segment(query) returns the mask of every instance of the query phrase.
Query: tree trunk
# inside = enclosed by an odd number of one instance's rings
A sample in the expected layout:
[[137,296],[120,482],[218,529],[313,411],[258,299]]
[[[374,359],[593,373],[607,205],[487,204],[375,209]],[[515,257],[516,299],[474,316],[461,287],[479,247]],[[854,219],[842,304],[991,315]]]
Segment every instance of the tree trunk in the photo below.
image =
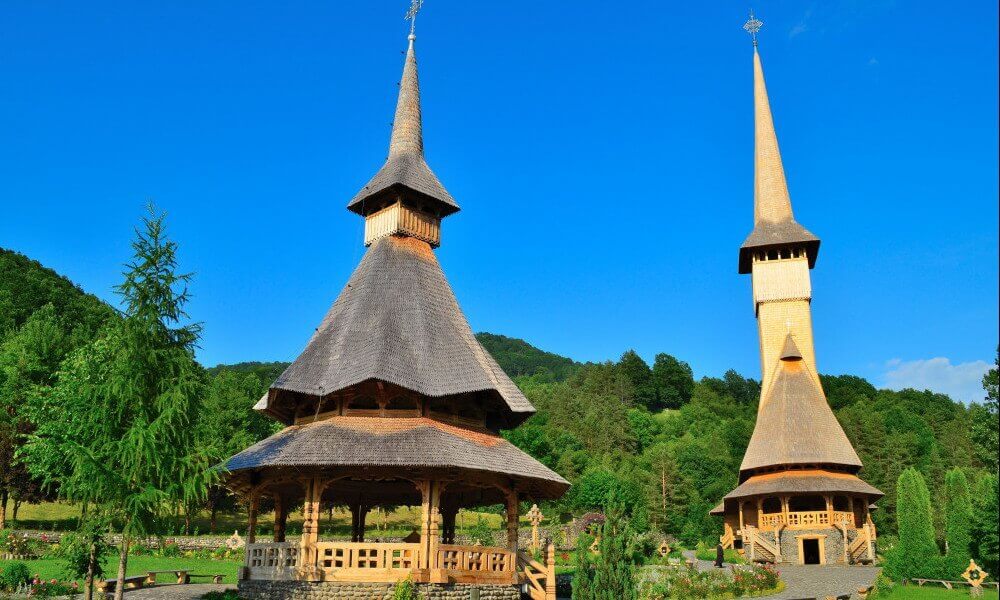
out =
[[185,508],[184,515],[184,535],[191,535],[191,521],[190,510],[187,508]]
[[666,512],[666,485],[665,468],[661,467],[661,497],[662,509],[665,516]]
[[129,541],[127,536],[123,534],[120,552],[117,579],[113,599],[116,600],[123,600],[124,588],[124,582],[126,574],[129,546]]
[[97,543],[91,540],[90,549],[84,590],[85,600],[93,600],[93,592],[94,576],[97,560]]
[[13,503],[12,519],[12,523],[16,524],[18,519],[18,515],[19,509],[22,503],[19,499],[15,499]]
[[0,490],[0,530],[6,529],[6,512],[8,500],[8,491],[5,489]]
[[217,503],[212,500],[210,510],[210,533],[215,534],[217,530]]

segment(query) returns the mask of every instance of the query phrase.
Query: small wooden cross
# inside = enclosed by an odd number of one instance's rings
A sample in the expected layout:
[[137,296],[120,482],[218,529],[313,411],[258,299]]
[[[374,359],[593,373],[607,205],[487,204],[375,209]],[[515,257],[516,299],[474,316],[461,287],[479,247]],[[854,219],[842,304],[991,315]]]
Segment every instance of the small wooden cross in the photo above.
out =
[[989,574],[984,571],[976,564],[974,560],[970,560],[970,563],[966,570],[962,573],[962,577],[970,584],[970,597],[982,597],[982,583]]
[[664,540],[659,547],[658,550],[661,557],[667,557],[670,552],[670,548],[666,540]]
[[538,504],[534,504],[527,514],[532,526],[532,547],[533,551],[537,552],[539,548],[538,526],[544,518],[544,516],[537,505]]

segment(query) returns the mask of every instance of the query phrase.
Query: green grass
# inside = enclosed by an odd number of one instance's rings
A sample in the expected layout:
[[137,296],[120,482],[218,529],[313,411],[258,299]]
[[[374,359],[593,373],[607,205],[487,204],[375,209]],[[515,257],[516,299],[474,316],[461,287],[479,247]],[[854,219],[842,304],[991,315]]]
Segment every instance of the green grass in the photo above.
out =
[[[79,506],[63,503],[44,503],[35,505],[24,505],[20,508],[17,521],[9,521],[8,527],[18,529],[48,531],[70,531],[76,529],[76,521],[80,513]],[[404,536],[415,530],[419,531],[420,507],[401,507],[391,512],[373,511],[368,514],[366,535],[374,539],[378,537]],[[350,513],[343,509],[334,512],[332,518],[325,510],[320,519],[320,535],[349,536],[351,532],[351,522]],[[462,534],[482,517],[493,530],[500,530],[503,526],[503,517],[498,514],[463,510],[459,514],[456,525],[458,534]],[[243,535],[246,529],[246,513],[221,513],[217,515],[217,535],[228,535],[237,530]],[[192,533],[207,535],[210,530],[210,516],[207,511],[202,511],[192,517]],[[296,536],[301,529],[302,512],[293,512],[288,518],[288,533]],[[265,534],[273,529],[273,513],[265,513],[258,516],[258,531]],[[183,531],[183,516],[168,518],[168,535],[180,535]],[[528,526],[526,517],[522,516],[522,525]],[[8,509],[8,519],[12,516]]]
[[[938,586],[931,587],[929,584],[922,587],[914,586],[896,586],[890,594],[886,596],[879,595],[878,600],[966,600],[970,597],[968,588],[964,586],[951,590]],[[998,600],[998,592],[984,589],[983,600]]]
[[[180,569],[199,574],[224,574],[224,583],[236,583],[238,567],[242,566],[242,562],[192,558],[169,558],[142,556],[133,556],[128,560],[127,575],[142,575],[149,571],[172,569]],[[32,575],[38,574],[42,580],[56,579],[61,581],[65,580],[64,569],[65,563],[58,559],[37,559],[39,560],[22,561],[27,564]],[[107,558],[104,562],[106,578],[115,578],[117,571],[117,556]],[[175,583],[176,579],[170,574],[158,575],[158,583]],[[0,560],[0,571],[10,561]],[[211,583],[211,579],[198,581]]]

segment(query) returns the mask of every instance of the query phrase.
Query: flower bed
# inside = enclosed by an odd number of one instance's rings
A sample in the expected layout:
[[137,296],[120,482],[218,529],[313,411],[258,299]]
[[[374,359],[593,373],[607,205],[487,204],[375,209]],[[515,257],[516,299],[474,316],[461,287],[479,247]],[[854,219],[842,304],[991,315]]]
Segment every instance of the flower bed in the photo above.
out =
[[768,566],[737,567],[730,571],[722,570],[699,572],[688,568],[668,569],[658,569],[653,577],[646,578],[640,589],[640,597],[646,600],[662,600],[678,598],[698,598],[721,599],[768,595],[781,591],[785,587],[779,576],[779,572]]

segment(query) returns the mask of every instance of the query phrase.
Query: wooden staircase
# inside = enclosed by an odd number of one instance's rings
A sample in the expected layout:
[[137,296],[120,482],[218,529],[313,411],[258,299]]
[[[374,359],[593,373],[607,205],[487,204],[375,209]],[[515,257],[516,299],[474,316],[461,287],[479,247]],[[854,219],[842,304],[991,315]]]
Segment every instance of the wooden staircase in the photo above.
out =
[[720,543],[724,549],[733,549],[735,546],[735,536],[733,531],[731,527],[727,524],[725,527],[724,535],[720,536]]
[[556,585],[555,554],[554,544],[548,542],[546,549],[546,564],[541,564],[524,551],[518,552],[517,569],[522,583],[526,583],[531,600],[556,600]]
[[857,537],[848,545],[847,552],[850,563],[859,563],[874,562],[875,557],[874,552],[874,546],[875,534],[874,527],[867,522],[862,528],[856,529]]
[[743,535],[745,552],[751,562],[764,562],[775,563],[780,561],[781,555],[778,545],[778,529],[775,533],[775,542],[769,540],[756,528],[746,525],[742,531]]

